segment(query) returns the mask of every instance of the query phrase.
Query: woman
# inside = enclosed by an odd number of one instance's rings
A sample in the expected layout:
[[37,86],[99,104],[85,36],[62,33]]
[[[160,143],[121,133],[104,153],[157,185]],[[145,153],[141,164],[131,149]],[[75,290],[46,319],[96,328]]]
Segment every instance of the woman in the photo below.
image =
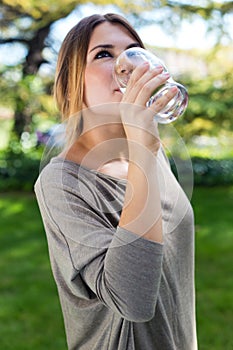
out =
[[52,268],[57,285],[64,318],[68,345],[68,349],[91,350],[140,350],[161,349],[193,350],[197,348],[196,342],[194,292],[194,251],[193,214],[189,202],[172,174],[161,149],[157,127],[152,117],[162,109],[177,92],[174,88],[149,107],[144,106],[154,90],[168,79],[168,74],[162,74],[162,66],[150,70],[147,64],[142,64],[133,73],[123,96],[113,77],[113,67],[117,56],[125,49],[136,46],[144,47],[141,39],[124,18],[114,14],[90,16],[80,21],[67,35],[59,53],[55,86],[55,94],[60,111],[67,123],[67,141],[65,149],[44,168],[37,181],[35,189],[46,231]]

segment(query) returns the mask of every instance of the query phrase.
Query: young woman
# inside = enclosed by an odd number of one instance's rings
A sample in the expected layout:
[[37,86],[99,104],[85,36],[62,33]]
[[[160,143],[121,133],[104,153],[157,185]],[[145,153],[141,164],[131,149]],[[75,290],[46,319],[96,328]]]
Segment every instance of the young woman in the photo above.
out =
[[60,111],[66,123],[67,142],[64,150],[45,167],[38,178],[35,189],[47,236],[52,268],[60,299],[69,349],[88,350],[197,350],[195,316],[194,279],[194,233],[193,212],[188,200],[172,173],[161,148],[157,127],[153,117],[162,109],[177,92],[174,88],[149,107],[145,105],[153,91],[168,79],[168,74],[162,74],[161,66],[150,70],[148,64],[143,64],[134,71],[123,96],[114,78],[113,67],[117,56],[125,49],[136,46],[143,47],[143,43],[136,32],[124,18],[114,14],[90,16],[80,21],[66,36],[59,53],[55,85],[55,94]]

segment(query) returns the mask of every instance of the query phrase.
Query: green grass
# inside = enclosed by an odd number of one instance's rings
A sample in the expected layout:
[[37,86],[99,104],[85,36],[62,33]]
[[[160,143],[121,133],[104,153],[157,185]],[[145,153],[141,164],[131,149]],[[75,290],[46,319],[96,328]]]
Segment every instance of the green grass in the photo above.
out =
[[196,279],[197,301],[197,319],[199,346],[199,350],[233,350],[233,344],[232,330],[233,318],[233,261],[232,257],[233,247],[233,187],[224,187],[222,188],[198,188],[194,191],[194,195],[192,200],[196,218]]
[[66,349],[65,339],[62,318],[55,285],[52,278],[48,257],[47,246],[43,229],[36,202],[34,196],[29,194],[0,194],[0,277],[0,348],[4,350],[12,349],[13,350],[40,350],[51,349],[55,350]]
[[[0,293],[0,348],[6,350],[66,350],[63,322],[55,284],[52,277],[49,261],[46,240],[37,205],[34,196],[30,194],[9,193],[0,195]],[[195,188],[192,200],[196,219],[196,279],[197,301],[197,321],[199,344],[199,350],[233,350],[232,326],[233,322],[233,299],[232,292],[233,288],[232,267],[233,235],[232,215],[233,187],[223,188]]]

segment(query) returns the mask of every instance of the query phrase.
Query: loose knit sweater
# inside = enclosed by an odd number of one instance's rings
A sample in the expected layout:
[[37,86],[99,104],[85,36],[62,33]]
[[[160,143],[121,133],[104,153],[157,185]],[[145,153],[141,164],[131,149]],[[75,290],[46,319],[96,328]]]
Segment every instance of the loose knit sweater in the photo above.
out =
[[146,239],[141,235],[137,235],[118,226],[124,199],[126,180],[122,180],[88,169],[70,161],[55,157],[42,171],[35,185],[35,190],[47,237],[50,259],[53,273],[57,286],[64,320],[68,349],[77,350],[197,350],[195,315],[194,266],[194,229],[193,212],[188,199],[173,175],[163,154],[159,151],[158,160],[158,174],[162,209],[163,231],[164,240],[163,244]]

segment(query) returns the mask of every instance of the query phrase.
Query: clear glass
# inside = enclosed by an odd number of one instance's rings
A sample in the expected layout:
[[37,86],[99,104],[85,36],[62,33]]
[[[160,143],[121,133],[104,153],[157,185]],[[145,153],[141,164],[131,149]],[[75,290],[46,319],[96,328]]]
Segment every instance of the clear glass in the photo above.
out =
[[[114,68],[114,75],[117,82],[122,92],[124,92],[130,77],[134,69],[139,65],[146,61],[150,63],[150,67],[153,68],[157,66],[163,66],[163,72],[168,72],[166,67],[162,60],[153,54],[149,51],[139,47],[135,47],[126,50],[121,53],[117,59]],[[188,93],[185,87],[176,81],[175,82],[171,76],[164,85],[156,91],[151,97],[147,103],[147,106],[151,105],[154,101],[167,92],[170,88],[174,86],[178,87],[178,92],[174,97],[160,112],[155,115],[155,120],[160,123],[165,124],[170,123],[174,121],[184,113],[187,107],[188,103]]]

